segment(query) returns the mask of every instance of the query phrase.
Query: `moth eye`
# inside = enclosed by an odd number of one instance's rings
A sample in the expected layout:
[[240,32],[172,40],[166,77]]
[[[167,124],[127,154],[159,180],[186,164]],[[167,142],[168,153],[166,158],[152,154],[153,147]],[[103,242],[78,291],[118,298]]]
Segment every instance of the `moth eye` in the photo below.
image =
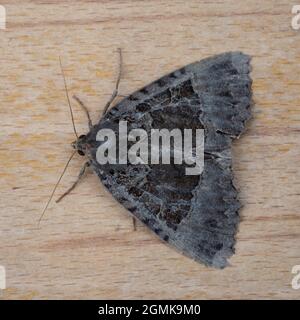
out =
[[79,150],[78,149],[78,154],[82,156],[86,155],[85,154],[83,151]]
[[82,139],[86,137],[86,135],[81,135],[80,134],[79,139]]

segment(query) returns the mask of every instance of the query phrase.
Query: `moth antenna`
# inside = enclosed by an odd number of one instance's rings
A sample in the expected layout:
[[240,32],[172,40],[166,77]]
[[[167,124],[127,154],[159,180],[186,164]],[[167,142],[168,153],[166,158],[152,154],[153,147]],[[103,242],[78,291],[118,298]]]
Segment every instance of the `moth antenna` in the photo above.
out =
[[64,175],[69,164],[76,152],[77,151],[74,151],[68,160],[57,182],[54,188],[44,209],[38,221],[38,226],[39,226],[42,219],[52,199],[59,184],[63,176]]
[[75,125],[73,113],[69,96],[68,91],[65,75],[64,70],[62,64],[61,58],[59,55],[60,66],[64,82],[65,90],[68,103],[70,111],[72,123],[74,132],[77,138],[78,138],[78,136]]

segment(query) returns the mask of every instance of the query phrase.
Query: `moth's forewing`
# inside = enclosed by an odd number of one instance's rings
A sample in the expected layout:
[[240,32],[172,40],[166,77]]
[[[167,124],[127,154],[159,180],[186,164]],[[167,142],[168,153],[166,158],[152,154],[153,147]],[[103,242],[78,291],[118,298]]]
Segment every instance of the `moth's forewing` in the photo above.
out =
[[[234,253],[235,236],[238,226],[240,205],[233,182],[230,147],[232,140],[241,134],[250,115],[251,96],[250,61],[249,56],[236,52],[219,55],[188,65],[154,82],[124,99],[109,111],[89,133],[89,142],[92,147],[92,161],[94,170],[105,186],[121,204],[125,207],[137,218],[144,223],[162,239],[175,247],[186,255],[207,265],[222,268],[227,265],[227,259]],[[204,170],[201,175],[185,175],[186,165],[163,164],[133,165],[129,163],[125,165],[116,165],[112,164],[100,165],[96,159],[96,151],[99,144],[96,140],[96,134],[100,129],[109,128],[118,133],[118,125],[121,120],[127,120],[128,131],[139,127],[149,132],[153,129],[205,129],[205,153]]]

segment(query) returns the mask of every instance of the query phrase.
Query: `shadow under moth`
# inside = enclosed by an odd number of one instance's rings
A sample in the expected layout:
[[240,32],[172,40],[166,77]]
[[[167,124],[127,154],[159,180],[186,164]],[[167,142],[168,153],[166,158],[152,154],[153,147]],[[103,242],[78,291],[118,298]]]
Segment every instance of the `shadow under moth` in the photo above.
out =
[[[240,202],[233,181],[231,150],[231,142],[240,136],[251,113],[252,98],[250,71],[250,57],[240,52],[227,52],[190,64],[167,75],[126,97],[109,110],[109,106],[117,95],[121,71],[113,94],[105,109],[104,115],[97,124],[93,125],[86,108],[80,100],[76,98],[88,115],[90,131],[85,135],[79,136],[73,144],[74,151],[89,158],[75,183],[61,198],[74,188],[88,166],[95,172],[103,184],[112,194],[117,201],[130,211],[132,215],[150,228],[158,237],[189,257],[208,266],[223,268],[228,264],[227,259],[234,253],[235,237],[239,221]],[[111,129],[119,139],[119,121],[127,121],[127,131],[140,128],[151,135],[151,129],[179,129],[183,131],[187,128],[204,130],[204,168],[200,175],[186,175],[186,164],[178,164],[172,161],[172,151],[169,164],[133,163],[108,163],[100,164],[97,160],[97,150],[104,142],[96,138],[100,129]],[[116,143],[117,154],[120,146]]]

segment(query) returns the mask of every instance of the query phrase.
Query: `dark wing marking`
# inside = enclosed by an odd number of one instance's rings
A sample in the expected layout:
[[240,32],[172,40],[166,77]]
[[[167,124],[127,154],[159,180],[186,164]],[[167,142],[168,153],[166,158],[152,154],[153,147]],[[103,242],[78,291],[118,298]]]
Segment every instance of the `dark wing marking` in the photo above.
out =
[[[91,131],[88,136],[92,151],[93,168],[104,184],[114,197],[161,238],[195,260],[220,268],[227,266],[227,259],[234,253],[235,236],[239,219],[238,212],[240,206],[237,196],[237,192],[232,182],[231,159],[230,147],[232,139],[237,137],[242,133],[246,120],[250,118],[251,88],[249,57],[239,52],[223,54],[191,64],[160,79],[134,93],[111,109]],[[185,165],[109,165],[100,166],[96,161],[95,153],[98,145],[95,141],[95,136],[100,128],[110,128],[117,132],[119,120],[128,120],[128,129],[143,128],[148,132],[152,129],[193,128],[205,128],[205,159],[204,170],[201,176],[185,176]]]

